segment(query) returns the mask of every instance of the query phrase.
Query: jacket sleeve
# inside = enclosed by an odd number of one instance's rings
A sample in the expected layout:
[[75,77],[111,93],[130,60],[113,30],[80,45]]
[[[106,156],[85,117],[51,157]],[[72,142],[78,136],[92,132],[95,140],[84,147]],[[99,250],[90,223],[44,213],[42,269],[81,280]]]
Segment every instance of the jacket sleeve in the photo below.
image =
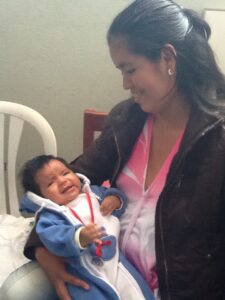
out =
[[98,186],[94,185],[90,187],[92,191],[96,196],[100,203],[104,200],[105,197],[112,195],[112,196],[116,196],[120,199],[121,203],[121,207],[118,209],[114,210],[112,214],[117,217],[119,218],[124,212],[127,206],[127,198],[125,194],[123,192],[116,188],[107,188],[103,186]]
[[34,260],[35,258],[35,249],[38,247],[44,246],[36,232],[36,224],[35,224],[28,238],[24,247],[24,251],[23,252],[25,257],[27,257],[29,259]]
[[[109,180],[110,182],[117,166],[119,158],[118,147],[118,141],[117,137],[120,132],[126,128],[127,122],[127,118],[131,114],[127,112],[132,105],[133,101],[129,99],[117,103],[109,113],[107,117],[101,133],[97,139],[93,142],[92,146],[87,149],[84,153],[70,163],[73,167],[75,172],[81,173],[87,176],[91,180],[92,184],[101,185],[104,181]],[[127,147],[125,145],[125,150]]]
[[106,180],[110,180],[113,172],[113,168],[115,164],[117,153],[114,137],[113,130],[110,120],[110,116],[108,116],[104,127],[100,135],[94,142],[90,148],[88,148],[86,152],[71,162],[71,164],[75,172],[81,173],[87,176],[93,184],[100,185]]
[[81,249],[75,244],[75,233],[76,229],[81,225],[75,226],[71,224],[64,218],[57,214],[53,212],[49,212],[48,210],[42,210],[38,221],[36,227],[36,231],[42,242],[49,251],[54,254],[63,257],[80,256]]

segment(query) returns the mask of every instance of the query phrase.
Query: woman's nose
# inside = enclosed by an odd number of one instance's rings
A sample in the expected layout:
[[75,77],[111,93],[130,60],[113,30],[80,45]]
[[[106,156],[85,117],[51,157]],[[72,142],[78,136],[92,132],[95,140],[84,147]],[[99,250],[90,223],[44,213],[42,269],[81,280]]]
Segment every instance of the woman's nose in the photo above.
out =
[[124,75],[123,78],[123,87],[126,91],[127,90],[131,88],[131,83],[130,79],[126,78],[128,77]]

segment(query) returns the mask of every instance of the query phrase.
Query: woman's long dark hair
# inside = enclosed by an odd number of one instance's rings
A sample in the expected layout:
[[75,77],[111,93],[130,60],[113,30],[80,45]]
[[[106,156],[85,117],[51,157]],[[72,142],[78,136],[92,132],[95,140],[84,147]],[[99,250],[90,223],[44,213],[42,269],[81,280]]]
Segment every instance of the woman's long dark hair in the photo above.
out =
[[119,14],[113,21],[108,31],[107,37],[109,45],[112,37],[121,37],[126,39],[129,51],[134,54],[144,56],[151,61],[156,61],[160,58],[162,48],[168,43],[173,45],[176,51],[177,72],[177,83],[178,89],[188,97],[192,103],[196,104],[201,108],[209,112],[214,113],[225,109],[225,77],[219,69],[215,60],[214,54],[208,42],[211,32],[209,25],[197,13],[192,10],[183,8],[171,0],[136,0]]

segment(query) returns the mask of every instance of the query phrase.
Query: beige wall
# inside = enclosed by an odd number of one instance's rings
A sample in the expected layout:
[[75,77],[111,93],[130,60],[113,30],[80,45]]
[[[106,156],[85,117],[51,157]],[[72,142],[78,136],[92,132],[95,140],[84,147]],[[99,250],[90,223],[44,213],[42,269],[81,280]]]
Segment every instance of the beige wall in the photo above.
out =
[[[87,108],[94,108],[107,111],[119,100],[124,98],[128,95],[122,90],[120,73],[113,67],[109,57],[105,37],[108,26],[115,15],[131,1],[125,0],[20,0],[0,0],[0,99],[22,103],[36,109],[46,117],[54,129],[58,143],[59,155],[70,160],[82,151],[82,132],[83,110]],[[225,9],[225,0],[179,0],[179,4],[201,11],[206,7]],[[20,155],[27,157],[27,152],[31,151],[32,147],[39,151],[34,138],[30,137],[29,149]]]
[[189,8],[193,9],[200,12],[204,10],[206,8],[223,9],[225,9],[225,1],[223,0],[177,0],[177,4],[178,3],[183,6]]

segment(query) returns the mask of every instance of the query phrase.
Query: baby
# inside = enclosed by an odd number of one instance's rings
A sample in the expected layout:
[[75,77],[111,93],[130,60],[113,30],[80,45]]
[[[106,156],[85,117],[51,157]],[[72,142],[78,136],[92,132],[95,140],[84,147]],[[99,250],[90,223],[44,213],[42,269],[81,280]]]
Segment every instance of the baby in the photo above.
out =
[[68,284],[68,291],[73,299],[91,300],[95,299],[114,300],[135,300],[154,299],[151,292],[143,279],[133,266],[122,256],[118,249],[118,239],[120,227],[118,217],[124,212],[127,200],[124,194],[116,188],[108,188],[95,186],[91,186],[89,181],[83,174],[75,174],[68,163],[64,159],[48,155],[41,155],[27,162],[22,171],[22,184],[28,195],[27,206],[32,207],[32,203],[38,204],[38,209],[36,221],[36,231],[46,248],[51,252],[56,255],[67,258],[67,265],[69,272],[87,281],[91,289],[87,291],[76,286]]

